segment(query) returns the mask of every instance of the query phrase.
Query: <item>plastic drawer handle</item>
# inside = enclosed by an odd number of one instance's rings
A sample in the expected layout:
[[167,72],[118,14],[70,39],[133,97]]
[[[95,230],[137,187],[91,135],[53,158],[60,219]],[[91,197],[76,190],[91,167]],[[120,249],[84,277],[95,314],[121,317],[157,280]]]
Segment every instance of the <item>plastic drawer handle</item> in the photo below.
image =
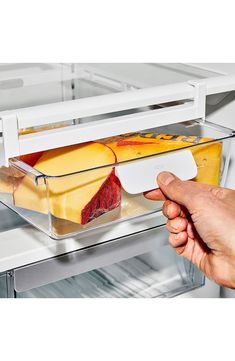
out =
[[115,174],[119,179],[122,185],[123,189],[127,192],[131,194],[136,194],[144,192],[153,189],[158,188],[157,180],[156,179],[158,174],[163,171],[168,171],[173,173],[177,176],[183,180],[188,180],[194,178],[197,174],[197,166],[195,162],[194,158],[190,150],[184,150],[182,151],[178,151],[163,155],[159,155],[152,157],[139,160],[133,161],[129,163],[118,165],[115,170]]

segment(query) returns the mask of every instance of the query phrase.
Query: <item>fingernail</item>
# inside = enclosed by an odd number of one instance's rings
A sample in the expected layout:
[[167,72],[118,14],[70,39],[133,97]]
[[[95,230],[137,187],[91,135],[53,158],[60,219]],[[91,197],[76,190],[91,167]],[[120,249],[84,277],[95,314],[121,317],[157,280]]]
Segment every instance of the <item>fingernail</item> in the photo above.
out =
[[171,173],[167,172],[161,172],[158,176],[158,181],[161,181],[159,182],[165,185],[167,185],[175,179],[175,178]]

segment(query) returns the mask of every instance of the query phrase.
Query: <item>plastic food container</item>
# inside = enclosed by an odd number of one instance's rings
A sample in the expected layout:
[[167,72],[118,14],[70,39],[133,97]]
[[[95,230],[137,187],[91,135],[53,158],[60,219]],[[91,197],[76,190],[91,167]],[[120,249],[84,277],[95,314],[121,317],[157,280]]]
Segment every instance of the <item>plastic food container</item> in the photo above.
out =
[[[9,168],[1,168],[0,175],[0,200],[30,223],[53,238],[58,239],[76,236],[88,231],[136,218],[140,221],[145,217],[151,214],[161,212],[162,202],[156,202],[145,199],[142,192],[154,188],[157,174],[162,170],[168,170],[168,159],[170,154],[173,170],[181,169],[190,179],[190,166],[182,160],[181,156],[186,154],[193,159],[196,166],[196,173],[191,176],[194,180],[214,185],[225,184],[230,155],[230,146],[234,134],[232,130],[215,125],[205,121],[189,121],[183,123],[146,130],[140,133],[122,135],[79,146],[84,147],[85,151],[66,156],[67,149],[53,150],[53,159],[58,156],[56,165],[51,161],[50,154],[45,156],[47,152],[10,159]],[[105,147],[107,163],[100,156],[102,147]],[[61,168],[71,170],[66,173],[58,172]],[[79,158],[80,168],[75,170]],[[64,167],[59,167],[63,161]],[[78,146],[74,145],[74,152]]]

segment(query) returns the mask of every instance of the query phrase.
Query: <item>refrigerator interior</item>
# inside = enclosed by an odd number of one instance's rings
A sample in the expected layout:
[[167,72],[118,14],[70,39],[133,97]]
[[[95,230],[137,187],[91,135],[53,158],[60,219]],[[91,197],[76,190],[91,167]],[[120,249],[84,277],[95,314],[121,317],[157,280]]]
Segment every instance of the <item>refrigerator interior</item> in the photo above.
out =
[[[0,65],[0,109],[4,110],[50,103],[118,92],[152,86],[208,77],[219,76],[215,70],[199,69],[193,65],[169,64],[37,64]],[[45,285],[22,292],[13,292],[15,297],[165,297],[172,297],[204,285],[204,278],[198,270],[190,263],[175,254],[164,240],[159,249],[137,255],[119,262],[95,269]],[[32,229],[23,220],[10,210],[1,205],[2,219],[1,226],[0,241],[1,243],[1,234],[13,229]],[[2,274],[0,278],[2,297],[10,292],[11,284],[9,274]],[[218,107],[226,98],[226,93],[219,96],[210,97],[210,110]],[[219,296],[218,286],[212,285],[211,295]],[[143,222],[142,230],[148,229],[148,225]],[[212,111],[207,118],[213,121]],[[75,119],[74,122],[81,121]]]

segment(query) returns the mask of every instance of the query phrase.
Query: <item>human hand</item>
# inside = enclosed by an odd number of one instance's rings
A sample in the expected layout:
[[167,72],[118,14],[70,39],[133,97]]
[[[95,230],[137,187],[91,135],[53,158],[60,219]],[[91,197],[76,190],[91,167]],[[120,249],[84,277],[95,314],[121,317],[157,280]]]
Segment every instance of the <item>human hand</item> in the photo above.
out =
[[157,179],[160,189],[153,190],[145,193],[145,198],[153,200],[164,200],[163,213],[167,218],[167,228],[170,233],[169,240],[170,244],[174,247],[177,253],[185,257],[198,266],[201,271],[205,273],[207,277],[213,280],[217,283],[226,287],[235,288],[235,190],[211,186],[190,181],[182,181],[173,174],[166,172],[161,172]]

